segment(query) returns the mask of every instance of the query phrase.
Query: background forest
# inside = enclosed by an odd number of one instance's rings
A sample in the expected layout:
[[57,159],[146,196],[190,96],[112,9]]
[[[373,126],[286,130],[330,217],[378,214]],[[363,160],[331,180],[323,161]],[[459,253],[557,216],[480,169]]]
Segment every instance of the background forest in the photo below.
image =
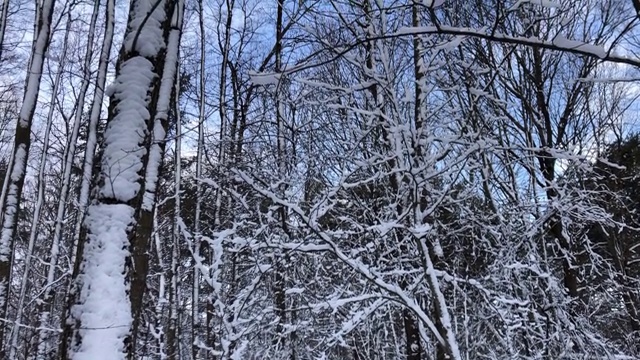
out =
[[0,359],[116,360],[121,359],[453,360],[472,359],[640,359],[640,139],[637,126],[640,71],[640,1],[634,0],[63,0],[2,0],[0,6]]

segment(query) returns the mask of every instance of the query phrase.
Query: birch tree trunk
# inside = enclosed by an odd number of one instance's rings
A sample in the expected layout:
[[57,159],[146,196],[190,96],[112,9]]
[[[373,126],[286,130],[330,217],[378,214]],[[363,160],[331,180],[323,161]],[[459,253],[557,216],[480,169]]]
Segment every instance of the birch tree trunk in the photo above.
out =
[[88,207],[85,222],[86,237],[83,251],[77,255],[81,262],[79,272],[74,280],[78,288],[70,314],[73,334],[69,340],[73,342],[64,357],[75,359],[132,359],[136,357],[136,343],[148,268],[147,252],[152,232],[157,180],[160,174],[169,109],[177,69],[179,40],[181,35],[183,0],[132,0],[126,34],[119,60],[99,167],[99,177],[92,204]]
[[[55,0],[45,0],[37,7],[36,16],[36,31],[32,46],[32,50],[27,72],[25,92],[16,127],[14,145],[7,172],[8,176],[3,188],[1,210],[0,214],[2,226],[0,230],[0,319],[6,319],[8,306],[12,256],[22,193],[26,172],[26,168],[31,142],[30,134],[33,117],[37,103],[45,55],[50,41],[52,16]],[[3,321],[0,325],[0,357],[6,356],[5,349],[3,341],[7,323]]]

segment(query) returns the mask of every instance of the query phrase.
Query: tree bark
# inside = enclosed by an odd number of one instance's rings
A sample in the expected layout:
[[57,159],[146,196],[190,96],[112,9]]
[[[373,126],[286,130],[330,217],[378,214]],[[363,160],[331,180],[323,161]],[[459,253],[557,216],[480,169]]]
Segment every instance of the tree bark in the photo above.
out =
[[[50,42],[51,22],[55,0],[44,0],[36,12],[36,33],[32,45],[32,52],[28,66],[25,91],[23,101],[17,122],[13,150],[9,163],[7,179],[0,197],[0,220],[2,224],[0,231],[0,319],[6,319],[10,292],[11,265],[20,210],[20,204],[26,172],[26,168],[31,142],[30,133],[40,87],[45,55]],[[0,357],[6,357],[6,350],[4,344],[4,337],[7,326],[7,322],[1,322],[0,327]]]
[[[85,244],[82,253],[77,255],[81,260],[80,273],[75,277],[79,291],[70,315],[73,320],[73,344],[69,349],[72,357],[109,357],[115,359],[136,358],[136,346],[148,269],[147,252],[153,228],[153,213],[155,209],[157,180],[160,175],[171,96],[175,83],[182,23],[183,0],[131,0],[129,23],[120,55],[99,166],[100,173],[94,200],[87,210]],[[96,328],[104,328],[110,331],[95,331]]]
[[[51,130],[53,124],[55,107],[63,73],[67,58],[68,41],[72,23],[71,13],[71,9],[67,9],[67,15],[63,49],[55,78],[52,91],[53,97],[51,106],[49,108],[43,142],[43,146],[38,174],[38,189],[37,202],[32,221],[28,247],[28,254],[25,260],[25,268],[23,274],[22,286],[19,297],[17,309],[16,322],[14,325],[11,338],[12,342],[9,354],[9,358],[16,358],[16,348],[18,343],[19,325],[22,321],[24,301],[29,280],[34,246],[36,239],[40,222],[40,214],[43,206],[45,185],[45,170],[49,148],[49,141]],[[42,352],[46,349],[45,341],[47,332],[41,329],[37,332],[43,337],[38,341],[38,348],[37,359],[43,358],[44,355],[40,356]],[[39,315],[42,310],[40,302],[36,311]]]
[[6,24],[7,22],[10,3],[10,0],[4,0],[1,7],[0,14],[0,61],[2,61],[2,57],[4,50],[4,40],[6,32]]
[[[115,0],[107,0],[105,12],[105,32],[101,48],[95,89],[89,112],[89,120],[80,189],[78,197],[78,212],[73,233],[72,276],[75,280],[79,274],[81,257],[78,255],[83,253],[84,243],[80,241],[82,230],[82,225],[89,200],[89,190],[94,173],[94,158],[98,140],[97,130],[101,112],[107,73],[113,40],[115,17]],[[58,353],[67,355],[72,334],[73,326],[65,320]],[[77,297],[77,289],[71,281],[67,297],[67,305],[63,310],[62,319],[67,319],[71,306]],[[48,288],[42,296],[46,299]]]
[[[201,214],[202,202],[201,200],[202,188],[201,180],[202,176],[202,167],[204,144],[205,100],[205,65],[206,61],[205,40],[204,15],[203,0],[198,1],[200,41],[200,52],[199,105],[198,133],[196,155],[196,192],[194,222],[194,256],[200,256],[202,260],[207,258],[206,252],[206,245],[202,243],[201,224]],[[207,357],[205,350],[201,355],[199,350],[202,341],[201,337],[202,328],[200,300],[201,269],[198,267],[193,267],[193,276],[192,339],[192,356],[194,360],[202,356]],[[208,341],[208,335],[210,331],[207,324],[205,324],[205,347],[210,347],[211,345]]]
[[[58,203],[53,237],[50,249],[46,281],[37,307],[39,316],[37,330],[39,340],[37,358],[41,359],[45,358],[46,342],[48,332],[42,329],[50,327],[49,321],[53,298],[59,250],[71,181],[71,173],[78,135],[82,119],[86,93],[89,86],[91,74],[91,63],[92,59],[96,25],[99,13],[100,1],[96,1],[93,10],[89,26],[89,31],[83,66],[83,78],[76,102],[76,111],[72,131],[65,149],[62,186]],[[113,19],[109,17],[109,4],[107,4],[106,33],[112,32],[113,24]],[[109,40],[109,52],[111,40],[105,38],[105,43]],[[65,40],[65,52],[67,41]],[[96,93],[102,90],[96,89]]]

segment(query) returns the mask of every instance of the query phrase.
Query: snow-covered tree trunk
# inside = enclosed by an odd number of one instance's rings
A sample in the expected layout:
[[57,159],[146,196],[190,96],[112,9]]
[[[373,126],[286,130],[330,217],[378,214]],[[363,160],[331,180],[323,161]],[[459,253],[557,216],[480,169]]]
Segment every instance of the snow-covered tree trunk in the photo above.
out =
[[[373,81],[369,89],[370,97],[370,105],[374,111],[379,113],[379,119],[384,140],[389,150],[393,150],[394,140],[390,130],[393,124],[387,124],[383,95],[385,89],[381,89],[374,76],[376,67],[376,53],[377,47],[373,39],[365,44],[367,71],[372,73],[365,75]],[[402,310],[402,321],[406,345],[405,350],[407,360],[420,360],[422,356],[422,348],[419,330],[419,323],[414,317],[413,310],[405,306]],[[423,74],[419,71],[420,43],[419,39],[414,38],[413,44],[414,58],[415,93],[414,126],[421,126],[421,106],[420,102],[421,96],[419,79]],[[389,188],[394,196],[398,196],[401,191],[399,178],[400,174],[392,170],[398,168],[398,159],[390,156],[387,161],[387,167],[391,171],[388,177]],[[376,37],[373,24],[375,13],[369,0],[362,3],[362,10],[367,21],[366,36],[372,38]],[[418,23],[418,6],[412,2],[412,24]],[[403,212],[402,202],[398,202],[393,210],[398,217]],[[403,290],[408,286],[407,281],[403,279],[399,282]],[[406,245],[402,245],[402,251],[407,251]],[[400,233],[396,237],[401,238]]]
[[2,58],[4,47],[4,41],[6,30],[6,22],[7,22],[10,3],[10,0],[3,0],[0,11],[0,60],[2,60]]
[[[143,309],[143,300],[146,289],[147,276],[149,265],[149,257],[148,250],[153,231],[153,219],[156,205],[158,181],[162,172],[163,157],[166,143],[165,139],[169,124],[169,113],[171,112],[172,98],[176,85],[179,60],[179,51],[183,20],[184,0],[173,0],[168,2],[167,11],[167,22],[164,26],[166,41],[166,48],[162,65],[158,66],[162,70],[158,86],[158,93],[155,107],[152,111],[153,124],[149,126],[150,136],[148,143],[148,159],[144,167],[145,171],[141,208],[137,210],[136,227],[131,235],[131,254],[133,262],[132,267],[128,267],[128,277],[131,282],[131,290],[130,294],[133,319],[133,325],[132,332],[134,349],[140,326]],[[129,352],[129,358],[135,357],[135,350]]]
[[[107,0],[105,11],[105,31],[100,54],[95,89],[89,112],[89,121],[87,129],[87,137],[83,163],[81,183],[78,200],[78,212],[73,233],[73,252],[72,256],[73,272],[73,279],[77,278],[80,270],[80,257],[76,255],[83,253],[84,243],[79,241],[84,217],[89,200],[89,189],[92,181],[95,151],[97,147],[97,129],[101,113],[110,55],[113,41],[115,17],[115,0]],[[64,323],[59,352],[61,354],[67,354],[71,339],[73,328],[70,323]],[[71,282],[67,306],[63,310],[62,318],[67,319],[71,305],[76,298],[77,290]]]
[[[11,333],[11,346],[9,350],[9,358],[15,358],[18,344],[19,328],[22,321],[24,303],[27,289],[27,285],[30,280],[31,261],[40,223],[40,216],[43,205],[45,186],[45,170],[48,158],[49,144],[51,129],[54,119],[56,100],[61,83],[62,75],[65,69],[67,59],[68,43],[72,23],[71,12],[71,7],[67,13],[64,43],[53,85],[52,94],[52,100],[47,115],[41,155],[37,178],[37,200],[33,215],[29,238],[27,254],[25,262],[17,308],[16,320]],[[42,334],[50,331],[39,330]],[[38,347],[42,346],[44,349],[44,344],[39,343]]]
[[89,112],[89,122],[87,132],[87,138],[83,164],[81,183],[78,199],[78,213],[73,234],[74,245],[82,246],[78,242],[86,209],[89,202],[89,191],[93,174],[94,160],[97,143],[97,129],[101,113],[110,55],[113,42],[115,15],[115,0],[107,0],[106,4],[105,25],[105,32],[100,55],[95,89]]
[[[39,92],[45,55],[50,42],[51,22],[55,0],[45,0],[37,6],[36,19],[36,31],[32,46],[32,50],[27,72],[25,92],[16,126],[15,138],[11,157],[9,161],[7,182],[3,187],[0,218],[2,226],[0,230],[0,319],[6,319],[9,294],[12,256],[22,193],[26,172],[27,161],[31,143],[30,132]],[[0,325],[0,356],[5,356],[5,349],[3,341],[7,323],[3,321]]]
[[75,359],[132,359],[136,357],[136,343],[148,268],[148,248],[152,233],[157,181],[160,174],[168,116],[178,62],[178,50],[181,33],[183,0],[131,0],[129,21],[112,91],[107,127],[105,131],[99,167],[100,173],[92,204],[88,207],[84,224],[86,235],[83,251],[77,255],[81,262],[79,272],[74,280],[78,288],[70,314],[73,328],[72,345],[63,356]]
[[[83,77],[78,95],[73,125],[64,154],[63,177],[58,204],[54,228],[54,232],[49,255],[47,274],[41,295],[41,299],[38,303],[38,312],[39,316],[37,328],[38,336],[38,346],[37,359],[46,359],[47,339],[49,332],[43,329],[51,327],[50,320],[52,302],[56,280],[58,257],[71,180],[71,173],[78,135],[82,119],[86,93],[89,86],[91,75],[91,63],[92,59],[96,24],[100,11],[100,1],[95,1],[89,25],[89,30],[83,66]],[[107,34],[103,48],[103,52],[110,53],[111,43],[111,38],[113,31],[113,1],[108,1],[107,5],[105,34]],[[106,60],[101,58],[99,66],[104,66],[106,71]],[[96,88],[96,94],[103,90]],[[102,102],[102,94],[98,97]],[[97,107],[94,102],[92,109]],[[101,108],[99,103],[96,110]],[[79,226],[82,221],[77,221]],[[102,79],[104,85],[104,75]]]

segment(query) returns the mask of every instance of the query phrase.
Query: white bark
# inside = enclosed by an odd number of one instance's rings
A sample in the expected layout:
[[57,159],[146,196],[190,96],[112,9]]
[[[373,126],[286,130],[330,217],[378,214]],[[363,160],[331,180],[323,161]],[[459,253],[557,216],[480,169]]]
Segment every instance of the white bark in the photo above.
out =
[[419,240],[423,261],[425,267],[424,271],[435,302],[439,310],[440,321],[444,331],[444,343],[452,359],[453,360],[462,360],[462,357],[452,324],[451,318],[444,294],[442,293],[435,269],[429,253],[428,246],[425,238],[420,238]]

